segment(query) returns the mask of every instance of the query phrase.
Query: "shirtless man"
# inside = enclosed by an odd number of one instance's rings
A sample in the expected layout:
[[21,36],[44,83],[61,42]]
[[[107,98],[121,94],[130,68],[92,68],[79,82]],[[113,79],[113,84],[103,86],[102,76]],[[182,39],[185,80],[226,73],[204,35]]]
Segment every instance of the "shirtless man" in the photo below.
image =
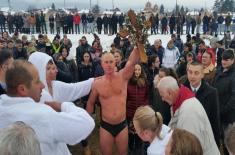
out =
[[89,97],[87,104],[87,108],[86,108],[89,113],[93,112],[95,102],[98,96],[101,105],[101,113],[100,134],[100,143],[101,151],[103,155],[111,155],[113,151],[112,149],[114,144],[116,144],[119,155],[126,155],[128,148],[128,131],[126,117],[126,105],[127,89],[127,85],[129,80],[133,74],[135,65],[139,59],[139,52],[137,48],[134,48],[124,68],[118,72],[115,72],[115,61],[114,56],[110,53],[105,53],[101,59],[101,63],[105,73],[105,75],[98,79],[93,82],[92,91]]

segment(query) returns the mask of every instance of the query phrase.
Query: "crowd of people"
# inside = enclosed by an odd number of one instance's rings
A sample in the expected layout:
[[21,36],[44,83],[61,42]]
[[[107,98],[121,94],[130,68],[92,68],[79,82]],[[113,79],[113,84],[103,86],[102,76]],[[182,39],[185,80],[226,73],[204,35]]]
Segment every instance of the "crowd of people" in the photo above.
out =
[[[62,12],[53,12],[45,14],[43,11],[39,12],[20,13],[17,13],[13,15],[10,12],[8,15],[4,15],[3,12],[0,12],[0,28],[1,32],[8,30],[9,33],[19,32],[29,34],[41,33],[60,34],[61,32],[65,33],[74,34],[89,34],[95,32],[107,34],[112,35],[118,33],[118,29],[122,29],[124,25],[128,22],[127,15],[123,13],[117,15],[115,11],[113,14],[95,14],[91,12],[87,13],[82,13],[72,12],[68,13]],[[235,32],[235,20],[229,12],[227,15],[215,13],[213,14],[205,12],[203,13],[198,13],[198,15],[191,15],[190,13],[166,14],[153,13],[150,15],[143,12],[138,14],[143,21],[149,19],[151,23],[151,34],[173,34],[174,31],[182,35],[183,33],[189,34],[193,34],[200,33],[202,30],[204,34],[221,34],[228,31]],[[184,28],[186,31],[184,32]]]
[[[61,36],[58,31],[51,42],[45,31],[39,31],[38,37],[28,38],[28,35],[20,35],[21,29],[14,33],[3,31],[0,40],[0,99],[0,130],[0,154],[13,154],[20,149],[21,154],[40,155],[70,155],[67,145],[73,145],[81,142],[87,155],[91,153],[88,137],[94,128],[95,123],[91,115],[96,112],[96,107],[100,106],[101,110],[99,132],[99,140],[101,153],[105,155],[113,155],[113,148],[115,144],[119,155],[129,155],[205,155],[234,154],[235,142],[234,137],[235,126],[231,126],[235,121],[235,55],[234,51],[235,45],[235,34],[232,40],[230,29],[228,26],[223,39],[219,40],[216,33],[214,37],[210,39],[210,45],[206,45],[204,38],[198,34],[191,36],[187,27],[187,40],[183,42],[177,29],[170,30],[172,33],[166,47],[163,47],[161,39],[157,37],[153,45],[146,44],[145,48],[148,61],[141,63],[139,51],[131,37],[121,38],[116,31],[117,27],[113,26],[112,32],[117,35],[110,46],[110,51],[104,51],[98,35],[94,34],[94,41],[89,45],[85,35],[78,40],[78,45],[73,45],[66,33],[73,33],[72,29],[67,31]],[[76,46],[76,59],[67,59],[72,46]],[[206,26],[204,33],[213,32]],[[30,29],[27,33],[35,32]],[[105,33],[105,29],[99,29]]]

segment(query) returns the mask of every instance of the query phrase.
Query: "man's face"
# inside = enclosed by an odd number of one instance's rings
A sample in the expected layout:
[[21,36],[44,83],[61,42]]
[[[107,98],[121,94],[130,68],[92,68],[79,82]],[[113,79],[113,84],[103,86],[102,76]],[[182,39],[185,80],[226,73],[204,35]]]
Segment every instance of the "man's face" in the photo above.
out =
[[173,100],[172,95],[170,90],[165,88],[157,88],[159,89],[159,93],[163,101],[167,102],[170,106],[171,105],[173,104]]
[[33,78],[32,82],[31,80],[31,84],[30,88],[26,88],[27,96],[31,98],[36,102],[39,102],[40,101],[42,89],[45,87],[43,83],[41,82],[39,78],[39,74],[36,68],[32,66],[32,67],[29,68],[29,70]]
[[1,74],[5,77],[5,74],[8,69],[12,64],[14,60],[13,58],[10,58],[4,62],[1,66],[1,72],[2,70]]
[[184,52],[188,52],[189,50],[188,46],[184,46]]
[[193,61],[193,57],[191,56],[186,56],[186,60],[188,63],[192,63]]
[[46,67],[46,78],[47,82],[49,82],[53,80],[56,80],[56,76],[58,72],[56,65],[53,63],[54,64],[48,63]]
[[84,39],[81,39],[81,43],[82,45],[86,44],[86,39],[82,38]]
[[189,65],[187,71],[187,76],[190,83],[193,87],[198,87],[200,83],[203,78],[204,74],[203,75],[203,70],[202,66],[196,65],[198,66]]
[[209,54],[206,52],[204,52],[202,56],[202,62],[203,66],[207,67],[208,66],[211,64],[212,59],[210,55],[211,54]]
[[161,45],[161,42],[158,40],[156,40],[154,44],[154,46],[157,50]]
[[115,65],[116,63],[114,57],[111,53],[109,53],[105,54],[102,58],[102,66],[104,70],[105,74],[110,74],[114,72],[115,70]]
[[205,45],[202,43],[200,44],[199,45],[199,49],[201,50],[206,49]]
[[8,48],[11,49],[12,49],[14,45],[13,44],[12,42],[9,42],[7,45]]
[[235,59],[225,59],[227,60],[222,59],[222,66],[224,69],[228,69],[232,64],[233,66],[234,60]]
[[18,50],[21,50],[23,46],[22,43],[17,43],[16,46]]
[[38,38],[38,42],[40,43],[44,43],[44,39],[42,38]]

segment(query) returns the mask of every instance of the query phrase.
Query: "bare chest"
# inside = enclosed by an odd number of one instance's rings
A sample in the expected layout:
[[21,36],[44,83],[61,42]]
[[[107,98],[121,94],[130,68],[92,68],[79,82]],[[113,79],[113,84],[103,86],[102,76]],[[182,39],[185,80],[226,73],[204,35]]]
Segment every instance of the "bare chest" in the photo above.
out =
[[100,86],[98,90],[99,96],[104,99],[107,98],[108,98],[121,95],[125,92],[126,92],[126,86],[125,82],[121,79],[119,78],[114,79],[109,81],[110,80],[104,80]]

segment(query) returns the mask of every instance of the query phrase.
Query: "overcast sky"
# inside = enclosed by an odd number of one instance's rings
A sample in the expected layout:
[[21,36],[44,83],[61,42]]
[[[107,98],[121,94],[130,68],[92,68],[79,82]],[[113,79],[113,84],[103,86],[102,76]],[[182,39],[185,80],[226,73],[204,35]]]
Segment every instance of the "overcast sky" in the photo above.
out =
[[[61,7],[63,6],[64,2],[64,0],[10,0],[12,4],[13,7],[18,7],[22,6],[26,7],[28,5],[35,5],[39,7],[43,6],[44,7],[50,5],[54,2],[56,6]],[[214,0],[177,0],[178,5],[183,5],[191,9],[196,8],[210,8],[214,5]],[[119,7],[121,9],[127,9],[132,8],[139,9],[144,7],[144,5],[148,0],[113,0],[114,1],[114,5],[115,7]],[[73,6],[80,8],[89,7],[90,0],[65,0],[66,7],[75,7]],[[171,9],[175,6],[176,2],[176,0],[149,0],[152,4],[158,4],[159,7],[162,3],[165,7],[166,8]],[[95,0],[91,0],[93,5],[98,3],[104,10],[104,8],[111,9],[112,7],[112,0]],[[0,0],[2,2],[3,2],[0,6],[4,5],[4,1],[5,1],[5,5],[7,4],[7,0]]]

